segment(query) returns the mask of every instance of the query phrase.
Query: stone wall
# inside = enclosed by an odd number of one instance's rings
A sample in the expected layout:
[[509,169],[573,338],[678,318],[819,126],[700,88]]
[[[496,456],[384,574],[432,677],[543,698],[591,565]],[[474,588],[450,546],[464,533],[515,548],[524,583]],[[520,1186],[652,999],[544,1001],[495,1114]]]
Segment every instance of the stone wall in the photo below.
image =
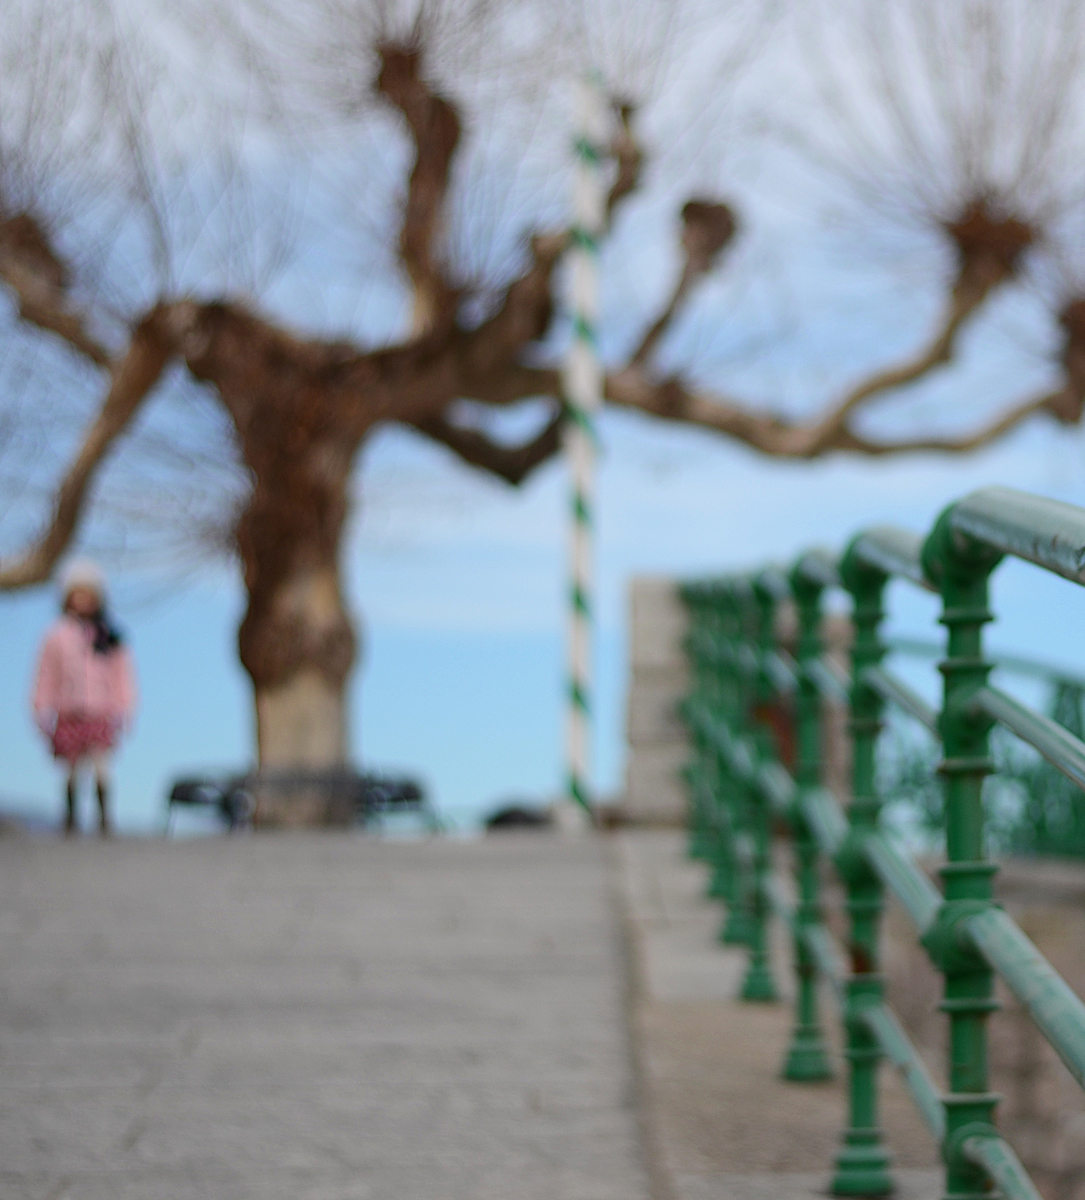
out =
[[688,671],[681,643],[687,629],[687,615],[673,580],[656,577],[636,577],[630,587],[630,684],[627,703],[627,734],[628,744],[624,811],[631,821],[648,824],[676,824],[684,819],[686,808],[684,786],[678,773],[688,759],[687,735],[675,709],[688,690]]

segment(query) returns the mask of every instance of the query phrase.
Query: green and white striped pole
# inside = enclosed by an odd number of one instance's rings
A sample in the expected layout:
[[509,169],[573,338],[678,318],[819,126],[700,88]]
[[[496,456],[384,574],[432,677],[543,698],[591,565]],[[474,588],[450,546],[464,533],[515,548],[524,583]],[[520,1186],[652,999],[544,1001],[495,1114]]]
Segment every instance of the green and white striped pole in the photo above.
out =
[[589,78],[580,85],[578,103],[577,165],[575,174],[574,215],[569,267],[573,338],[563,370],[563,389],[567,412],[565,446],[570,468],[572,488],[571,564],[568,658],[569,680],[567,731],[568,796],[582,812],[592,812],[590,772],[592,676],[593,530],[597,438],[596,417],[603,401],[603,375],[598,353],[596,333],[598,310],[598,247],[605,223],[606,185],[604,173],[609,111],[600,81]]

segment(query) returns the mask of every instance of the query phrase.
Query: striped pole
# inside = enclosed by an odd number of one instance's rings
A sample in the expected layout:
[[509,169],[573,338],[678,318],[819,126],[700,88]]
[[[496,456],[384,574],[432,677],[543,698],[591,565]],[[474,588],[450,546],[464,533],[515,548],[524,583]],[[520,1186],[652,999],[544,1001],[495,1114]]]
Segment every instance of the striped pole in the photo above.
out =
[[577,156],[574,197],[574,216],[570,257],[570,304],[573,320],[573,338],[563,370],[563,389],[567,412],[565,443],[572,483],[571,574],[568,649],[569,688],[567,726],[568,798],[589,814],[592,807],[590,778],[593,571],[593,512],[597,439],[595,420],[603,400],[603,377],[598,355],[596,328],[598,309],[598,245],[605,222],[606,184],[603,173],[609,115],[600,81],[586,79],[579,88]]

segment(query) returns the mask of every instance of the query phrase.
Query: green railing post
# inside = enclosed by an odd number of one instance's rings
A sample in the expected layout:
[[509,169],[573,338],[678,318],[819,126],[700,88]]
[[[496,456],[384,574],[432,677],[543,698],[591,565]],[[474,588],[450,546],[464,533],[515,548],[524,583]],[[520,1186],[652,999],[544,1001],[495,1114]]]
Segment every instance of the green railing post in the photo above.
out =
[[922,548],[925,574],[939,587],[943,602],[941,621],[948,629],[947,659],[939,666],[944,678],[944,700],[939,722],[944,757],[940,766],[945,788],[946,863],[942,869],[945,901],[923,941],[945,978],[943,1008],[949,1019],[948,1093],[944,1098],[947,1128],[942,1150],[946,1165],[946,1200],[988,1200],[990,1187],[983,1170],[964,1155],[964,1143],[975,1135],[991,1134],[998,1096],[989,1091],[986,1020],[998,1006],[993,993],[993,971],[972,945],[959,923],[992,907],[992,881],[998,866],[986,858],[982,790],[985,777],[993,770],[988,743],[992,721],[970,704],[986,683],[991,666],[983,657],[982,629],[993,618],[988,606],[988,577],[1001,558],[997,552],[955,532],[950,526],[951,508],[942,514]]
[[880,804],[875,785],[875,751],[882,724],[883,703],[879,695],[864,681],[864,670],[879,663],[886,652],[880,638],[883,592],[888,576],[862,563],[852,546],[841,561],[841,579],[853,598],[854,633],[849,727],[853,743],[852,796],[848,811],[849,835],[837,857],[837,866],[846,884],[851,975],[847,981],[844,1020],[849,1077],[849,1121],[836,1162],[831,1191],[843,1196],[881,1196],[892,1192],[893,1186],[879,1117],[878,1074],[882,1052],[862,1016],[865,1007],[881,1003],[883,992],[878,939],[883,900],[883,888],[863,852],[863,838],[877,826]]
[[705,644],[708,635],[707,620],[706,587],[702,584],[687,584],[680,588],[679,595],[688,613],[689,627],[683,644],[690,669],[689,689],[682,708],[690,738],[691,758],[683,771],[688,797],[688,854],[690,858],[708,860],[711,854],[711,832],[709,826],[709,809],[708,748],[694,718],[695,709],[705,701],[709,692],[708,666]]
[[[699,628],[699,644],[702,667],[702,719],[706,714],[713,718],[719,711],[721,688],[719,646],[721,637],[718,607],[719,583],[705,583],[702,589],[702,610]],[[710,728],[700,731],[703,771],[701,820],[703,825],[700,841],[703,846],[703,858],[710,868],[714,869],[723,850],[721,839],[724,835],[718,820],[721,782],[718,766],[718,752],[712,741]]]
[[[712,745],[709,769],[713,782],[711,815],[712,837],[711,874],[707,891],[710,897],[730,903],[735,893],[734,824],[732,809],[730,768],[719,746]],[[712,637],[712,676],[714,688],[710,703],[713,720],[727,725],[732,719],[734,684],[732,677],[732,656],[729,641],[728,618],[728,588],[726,583],[716,583],[709,589],[709,597]]]
[[[747,580],[735,579],[726,586],[721,595],[721,660],[724,670],[724,707],[722,716],[733,742],[746,737],[748,730],[748,716],[752,701],[752,679],[748,670],[748,658],[742,651],[748,644],[751,593]],[[749,862],[739,854],[736,839],[749,832],[749,788],[721,757],[721,770],[725,782],[721,797],[730,826],[731,869],[725,901],[727,911],[719,933],[719,941],[729,945],[748,945],[753,935],[752,892],[754,884]]]
[[796,976],[796,1000],[795,1023],[782,1074],[793,1082],[831,1079],[832,1070],[818,1015],[818,977],[816,964],[804,937],[804,932],[821,924],[818,845],[803,812],[803,799],[810,790],[820,786],[822,763],[822,717],[820,693],[807,668],[821,659],[822,647],[820,629],[823,586],[805,577],[798,564],[789,577],[799,616],[799,640],[797,650],[799,673],[796,706],[797,737],[796,792],[790,818],[795,864],[797,903],[795,914],[794,953]]
[[[742,999],[748,1001],[776,1001],[778,995],[771,969],[769,942],[769,925],[771,910],[768,898],[769,883],[772,872],[772,816],[768,801],[754,780],[747,783],[749,824],[752,841],[752,877],[749,901],[749,962],[741,993]],[[767,713],[774,699],[774,689],[765,664],[766,657],[775,650],[776,596],[759,578],[754,585],[752,596],[756,613],[754,650],[757,666],[753,676],[752,705],[747,715],[754,751],[754,765],[769,761],[776,756],[774,736],[767,723]]]
[[719,755],[706,722],[718,713],[724,691],[720,653],[721,630],[719,604],[722,585],[708,582],[684,586],[680,593],[690,615],[690,627],[685,640],[685,650],[691,668],[690,689],[682,705],[682,711],[690,736],[692,755],[683,773],[687,784],[689,805],[689,857],[705,861],[716,872],[728,852],[729,827],[721,820],[721,796],[724,782],[720,772]]

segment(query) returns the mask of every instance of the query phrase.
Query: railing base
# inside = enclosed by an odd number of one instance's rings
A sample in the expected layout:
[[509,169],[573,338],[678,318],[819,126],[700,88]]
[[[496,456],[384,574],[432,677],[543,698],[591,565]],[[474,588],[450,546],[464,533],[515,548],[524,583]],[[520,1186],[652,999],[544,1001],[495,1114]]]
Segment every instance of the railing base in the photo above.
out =
[[751,938],[751,922],[748,914],[740,907],[736,906],[730,909],[722,924],[718,937],[719,942],[726,945],[749,945]]
[[689,839],[687,846],[687,856],[692,860],[710,861],[714,851],[714,847],[707,833],[699,829],[695,829]]
[[779,997],[774,980],[768,967],[760,964],[753,964],[747,972],[741,992],[741,1000],[748,1002],[776,1002]]
[[820,1031],[817,1027],[806,1027],[800,1026],[794,1030],[791,1043],[781,1074],[785,1080],[796,1082],[815,1082],[833,1079],[830,1055]]
[[889,1172],[889,1157],[882,1144],[878,1131],[866,1129],[851,1129],[844,1134],[845,1145],[835,1162],[836,1172],[830,1186],[830,1193],[837,1196],[860,1197],[875,1197],[889,1195],[895,1190],[892,1178]]
[[732,894],[731,873],[727,867],[717,863],[712,871],[706,893],[708,898],[712,899],[727,900]]

